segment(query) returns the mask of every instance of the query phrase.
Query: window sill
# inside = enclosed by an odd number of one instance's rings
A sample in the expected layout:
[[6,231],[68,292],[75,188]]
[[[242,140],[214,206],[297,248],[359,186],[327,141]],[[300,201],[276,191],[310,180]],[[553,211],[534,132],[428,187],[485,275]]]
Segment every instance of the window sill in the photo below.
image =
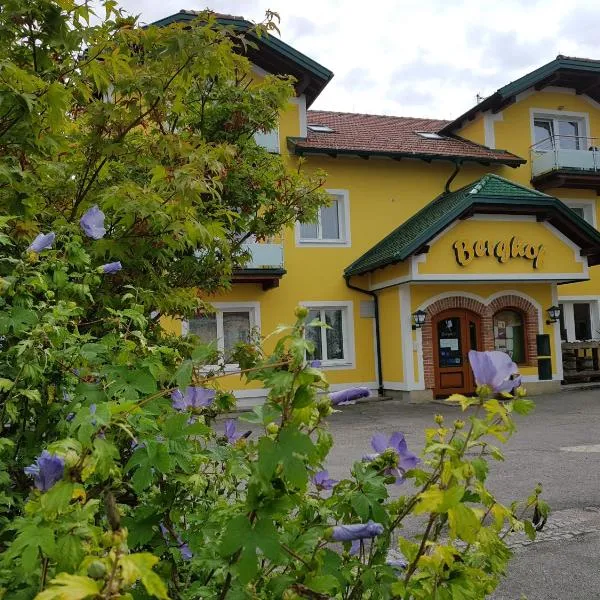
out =
[[345,361],[338,361],[340,362],[332,361],[322,361],[320,369],[325,370],[333,370],[337,369],[342,370],[355,369],[355,364],[351,362]]
[[312,247],[310,246],[317,247],[327,246],[336,247],[349,247],[350,245],[349,240],[329,240],[307,239],[301,239],[297,241],[297,246]]

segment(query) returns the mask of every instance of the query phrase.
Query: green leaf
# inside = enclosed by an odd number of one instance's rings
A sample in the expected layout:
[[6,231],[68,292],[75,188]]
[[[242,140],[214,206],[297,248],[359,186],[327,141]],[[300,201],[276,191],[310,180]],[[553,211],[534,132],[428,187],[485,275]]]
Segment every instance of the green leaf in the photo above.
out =
[[85,556],[85,552],[82,546],[81,539],[74,535],[64,535],[58,538],[56,555],[58,564],[57,566],[59,570],[65,570],[72,571],[77,568]]
[[304,408],[310,405],[314,398],[314,392],[312,392],[310,387],[306,385],[301,385],[296,391],[293,402],[293,407],[297,409]]
[[65,481],[60,481],[55,485],[40,498],[40,503],[45,513],[52,514],[56,514],[64,511],[68,508],[71,501],[74,487],[72,483]]
[[535,406],[535,402],[529,399],[523,398],[517,398],[512,401],[512,405],[514,412],[521,415],[525,415],[530,414],[534,410]]
[[443,513],[447,512],[449,508],[456,506],[460,501],[465,491],[463,487],[457,486],[442,490],[437,486],[433,486],[419,495],[419,500],[414,510],[414,514],[431,513],[429,512],[439,513]]
[[525,519],[524,524],[524,529],[526,534],[531,541],[535,540],[536,536],[536,530],[531,521]]
[[253,538],[254,542],[263,552],[268,559],[275,561],[280,560],[283,555],[279,539],[279,535],[271,520],[266,519],[262,519],[257,521],[254,527]]
[[246,546],[243,550],[238,561],[235,566],[235,570],[242,585],[245,585],[251,581],[256,575],[258,571],[258,562],[255,547],[253,546]]
[[219,552],[222,556],[226,557],[231,555],[241,548],[244,543],[251,534],[251,528],[248,519],[245,515],[238,515],[238,516],[230,520],[224,533],[219,546]]
[[37,595],[34,600],[81,600],[99,594],[101,584],[88,577],[81,576],[64,573],[60,573],[50,582],[51,586]]
[[482,458],[476,458],[471,461],[471,464],[474,470],[476,478],[482,483],[486,480],[489,468],[489,466],[486,460]]
[[456,538],[456,536],[469,543],[475,542],[479,531],[481,527],[479,520],[471,508],[463,504],[459,504],[454,507],[448,509],[448,518],[451,536]]
[[156,573],[152,569],[155,564],[159,561],[159,557],[149,553],[137,553],[128,555],[122,556],[119,562],[123,579],[126,585],[133,585],[137,580],[141,580],[148,594],[162,600],[168,600],[168,595],[166,585]]
[[370,511],[370,503],[368,499],[365,495],[361,493],[357,493],[352,496],[351,500],[351,504],[354,509],[360,518],[364,521],[368,520]]
[[332,575],[316,575],[318,576],[309,577],[306,581],[305,585],[310,589],[316,592],[324,594],[334,594],[340,585],[338,579]]
[[189,386],[192,378],[193,368],[193,363],[189,360],[185,360],[180,366],[177,371],[175,375],[175,380],[178,386],[183,390],[188,386]]

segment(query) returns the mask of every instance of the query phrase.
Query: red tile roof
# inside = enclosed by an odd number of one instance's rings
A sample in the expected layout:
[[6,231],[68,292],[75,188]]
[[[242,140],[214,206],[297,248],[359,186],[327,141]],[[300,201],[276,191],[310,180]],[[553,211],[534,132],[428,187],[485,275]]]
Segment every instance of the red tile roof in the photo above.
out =
[[313,153],[320,150],[325,152],[349,154],[354,153],[366,155],[372,154],[421,158],[461,158],[484,162],[499,162],[516,166],[525,162],[522,158],[502,150],[491,149],[456,136],[443,135],[443,139],[425,139],[417,132],[437,132],[450,122],[444,120],[348,113],[315,110],[308,112],[307,121],[309,125],[323,125],[334,129],[332,133],[315,132],[308,129],[308,138],[297,138],[290,140],[296,154]]

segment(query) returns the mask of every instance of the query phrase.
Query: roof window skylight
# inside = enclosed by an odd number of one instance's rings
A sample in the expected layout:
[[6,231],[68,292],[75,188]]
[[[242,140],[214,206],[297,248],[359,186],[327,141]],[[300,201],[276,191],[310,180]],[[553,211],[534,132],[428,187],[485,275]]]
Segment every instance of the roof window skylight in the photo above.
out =
[[439,134],[435,132],[416,132],[418,135],[426,139],[436,140],[440,140],[445,138]]
[[308,124],[307,127],[310,130],[314,132],[325,133],[330,133],[334,132],[334,130],[328,126],[319,124]]

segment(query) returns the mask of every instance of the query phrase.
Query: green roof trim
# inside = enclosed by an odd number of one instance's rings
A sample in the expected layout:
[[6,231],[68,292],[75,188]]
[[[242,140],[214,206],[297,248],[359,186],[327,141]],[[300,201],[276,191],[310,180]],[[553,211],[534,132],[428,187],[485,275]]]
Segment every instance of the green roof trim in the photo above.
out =
[[[268,33],[258,36],[251,32],[249,34],[254,41],[271,50],[281,57],[292,62],[301,70],[309,73],[319,81],[319,93],[333,77],[333,72],[292,47],[278,38]],[[151,23],[152,26],[163,27],[176,23],[189,22],[196,20],[199,15],[194,11],[181,10],[177,13]],[[232,27],[244,31],[250,30],[254,24],[241,17],[216,14],[216,20],[220,25]],[[314,101],[317,94],[309,100]]]
[[443,134],[448,134],[461,127],[464,121],[471,119],[479,112],[499,109],[518,94],[534,86],[543,82],[560,71],[567,72],[572,75],[578,73],[582,75],[599,75],[598,83],[600,84],[600,60],[596,60],[558,55],[554,60],[515,80],[500,88],[494,93],[453,121],[439,131]]
[[345,269],[344,274],[346,278],[366,273],[404,260],[421,250],[431,240],[453,222],[472,211],[478,209],[482,212],[501,214],[509,212],[519,214],[535,214],[549,220],[552,224],[585,249],[591,264],[600,264],[600,233],[556,198],[515,183],[494,174],[487,174],[482,178],[454,192],[446,193],[439,196],[402,224]]

